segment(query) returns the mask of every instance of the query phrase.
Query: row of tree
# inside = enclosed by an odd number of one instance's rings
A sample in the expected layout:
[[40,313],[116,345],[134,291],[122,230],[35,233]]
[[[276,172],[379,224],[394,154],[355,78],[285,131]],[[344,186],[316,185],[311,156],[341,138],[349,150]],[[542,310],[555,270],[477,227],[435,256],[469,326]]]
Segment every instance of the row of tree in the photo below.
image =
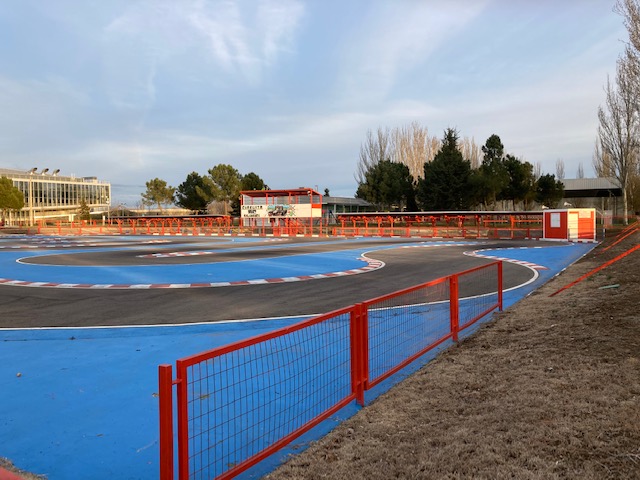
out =
[[[533,202],[553,206],[563,197],[563,185],[552,175],[539,175],[539,168],[504,152],[504,146],[497,135],[492,135],[481,148],[467,138],[460,142],[457,131],[448,128],[442,140],[432,138],[415,123],[408,127],[392,131],[379,129],[376,136],[369,132],[360,154],[360,161],[356,175],[358,182],[356,196],[374,204],[379,210],[448,210],[495,209],[499,202],[507,202],[509,208],[529,209]],[[212,211],[212,206],[219,206],[217,213],[239,215],[239,192],[245,190],[261,190],[269,188],[255,172],[243,175],[231,165],[220,164],[208,170],[208,176],[192,171],[178,187],[169,186],[166,181],[156,178],[146,182],[146,190],[142,195],[142,203],[147,206],[154,206],[161,211],[163,205],[173,204],[195,212]],[[422,167],[417,174],[415,165],[422,158]]]
[[505,154],[504,147],[499,136],[493,134],[481,148],[482,156],[481,162],[468,157],[472,150],[460,146],[458,132],[454,129],[447,129],[437,151],[432,159],[423,160],[421,175],[416,178],[407,164],[400,158],[393,159],[383,130],[379,129],[377,137],[370,133],[361,152],[357,174],[358,186],[356,196],[374,204],[381,210],[396,209],[413,211],[495,209],[499,202],[506,203],[510,209],[522,208],[526,210],[535,202],[552,207],[563,197],[563,184],[552,175],[540,175],[531,163],[522,161],[510,154]]
[[156,206],[160,211],[163,205],[174,204],[194,212],[207,212],[213,204],[218,204],[221,208],[219,213],[239,215],[239,192],[246,190],[263,190],[268,188],[264,181],[254,172],[243,175],[231,165],[225,164],[219,164],[208,170],[208,175],[202,176],[196,172],[189,173],[184,182],[176,187],[169,186],[166,181],[156,178],[146,182],[146,190],[142,195],[142,203],[147,206]]

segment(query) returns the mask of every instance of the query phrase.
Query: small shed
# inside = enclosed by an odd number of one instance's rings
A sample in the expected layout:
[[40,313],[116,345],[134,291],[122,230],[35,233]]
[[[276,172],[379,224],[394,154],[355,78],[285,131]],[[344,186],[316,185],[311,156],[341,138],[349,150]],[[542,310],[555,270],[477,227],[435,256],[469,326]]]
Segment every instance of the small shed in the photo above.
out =
[[548,240],[560,240],[576,242],[596,242],[596,212],[595,208],[570,208],[568,209],[561,209],[545,210],[543,213],[543,239]]

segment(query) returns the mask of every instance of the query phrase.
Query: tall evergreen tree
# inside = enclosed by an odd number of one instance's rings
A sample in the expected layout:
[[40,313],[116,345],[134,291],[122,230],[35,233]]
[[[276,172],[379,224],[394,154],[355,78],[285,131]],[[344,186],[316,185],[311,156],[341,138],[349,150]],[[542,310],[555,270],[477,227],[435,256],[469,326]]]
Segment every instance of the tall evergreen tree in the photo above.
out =
[[504,164],[504,147],[499,136],[494,134],[487,139],[485,146],[482,146],[483,158],[482,162],[478,170],[474,176],[475,197],[488,208],[495,208],[497,200],[502,199],[503,190],[507,187],[509,180],[508,172]]
[[260,176],[253,172],[251,172],[242,176],[241,181],[241,191],[258,190],[268,190],[269,188],[268,186]]
[[525,210],[528,209],[528,205],[535,197],[536,188],[532,164],[528,162],[522,162],[517,158],[509,154],[507,154],[503,163],[505,169],[507,173],[509,180],[502,192],[501,197],[502,199],[511,201],[513,203],[512,208],[516,210],[516,204],[522,202]]
[[178,186],[175,193],[175,201],[176,205],[194,212],[205,212],[213,197],[206,182],[197,172],[191,172],[187,177],[185,181]]
[[420,206],[425,210],[468,210],[471,205],[471,198],[469,188],[469,180],[471,172],[471,166],[469,161],[464,159],[458,147],[458,134],[456,130],[449,128],[445,132],[441,147],[432,161],[424,163],[424,177],[418,181],[417,198]]
[[406,165],[388,160],[383,160],[371,166],[364,174],[364,182],[361,182],[357,189],[356,196],[376,205],[380,210],[398,209],[402,210],[407,209],[412,210],[416,210],[414,187],[414,181]]
[[551,208],[555,208],[557,204],[564,194],[564,186],[562,182],[555,179],[555,175],[551,174],[547,174],[541,176],[538,180],[536,186],[536,201],[542,205]]

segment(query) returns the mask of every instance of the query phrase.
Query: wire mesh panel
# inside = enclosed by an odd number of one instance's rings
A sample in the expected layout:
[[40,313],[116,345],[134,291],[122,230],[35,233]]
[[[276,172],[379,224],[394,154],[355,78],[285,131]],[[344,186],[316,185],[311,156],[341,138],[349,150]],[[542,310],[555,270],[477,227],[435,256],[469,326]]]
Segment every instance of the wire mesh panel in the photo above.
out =
[[288,328],[228,347],[212,350],[209,354],[178,365],[178,372],[183,367],[186,380],[186,402],[187,420],[189,478],[198,479],[216,478],[226,473],[240,473],[285,444],[326,417],[328,413],[352,400],[350,334],[350,312],[346,310],[332,316]]
[[457,274],[460,300],[459,303],[459,319],[458,321],[460,330],[466,328],[499,306],[499,293],[500,289],[499,280],[500,263],[493,263],[488,265]]
[[374,386],[404,365],[450,336],[450,317],[449,284],[446,278],[431,283],[365,302],[368,312],[368,360],[369,386]]
[[[502,305],[502,263],[496,262],[371,300],[255,337],[185,358],[177,361],[178,468],[180,479],[229,478],[241,473],[284,446],[352,401],[364,404],[364,390],[371,388],[448,339],[457,340],[458,332]],[[171,416],[171,371],[161,367],[161,393],[164,403],[163,415]],[[164,445],[164,478],[171,478],[172,445]],[[163,438],[173,438],[171,430],[172,421],[163,422]]]

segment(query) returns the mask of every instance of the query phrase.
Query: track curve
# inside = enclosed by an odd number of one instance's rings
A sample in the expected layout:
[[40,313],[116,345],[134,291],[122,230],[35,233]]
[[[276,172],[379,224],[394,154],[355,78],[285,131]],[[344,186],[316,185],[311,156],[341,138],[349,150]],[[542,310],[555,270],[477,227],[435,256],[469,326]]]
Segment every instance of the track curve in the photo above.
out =
[[[490,262],[492,259],[466,255],[465,252],[483,249],[530,246],[532,242],[426,241],[422,239],[309,239],[294,238],[277,242],[272,240],[134,237],[64,238],[26,238],[0,241],[0,265],[4,282],[0,281],[0,304],[3,310],[1,327],[86,326],[114,326],[211,322],[237,319],[311,315],[325,312]],[[507,263],[504,270],[505,289],[531,280],[536,274],[531,267]],[[229,278],[212,282],[202,282],[202,274]],[[185,288],[194,286],[223,286],[227,288]],[[127,278],[127,282],[113,282],[114,278]],[[111,289],[105,285],[120,285],[124,288]]]

